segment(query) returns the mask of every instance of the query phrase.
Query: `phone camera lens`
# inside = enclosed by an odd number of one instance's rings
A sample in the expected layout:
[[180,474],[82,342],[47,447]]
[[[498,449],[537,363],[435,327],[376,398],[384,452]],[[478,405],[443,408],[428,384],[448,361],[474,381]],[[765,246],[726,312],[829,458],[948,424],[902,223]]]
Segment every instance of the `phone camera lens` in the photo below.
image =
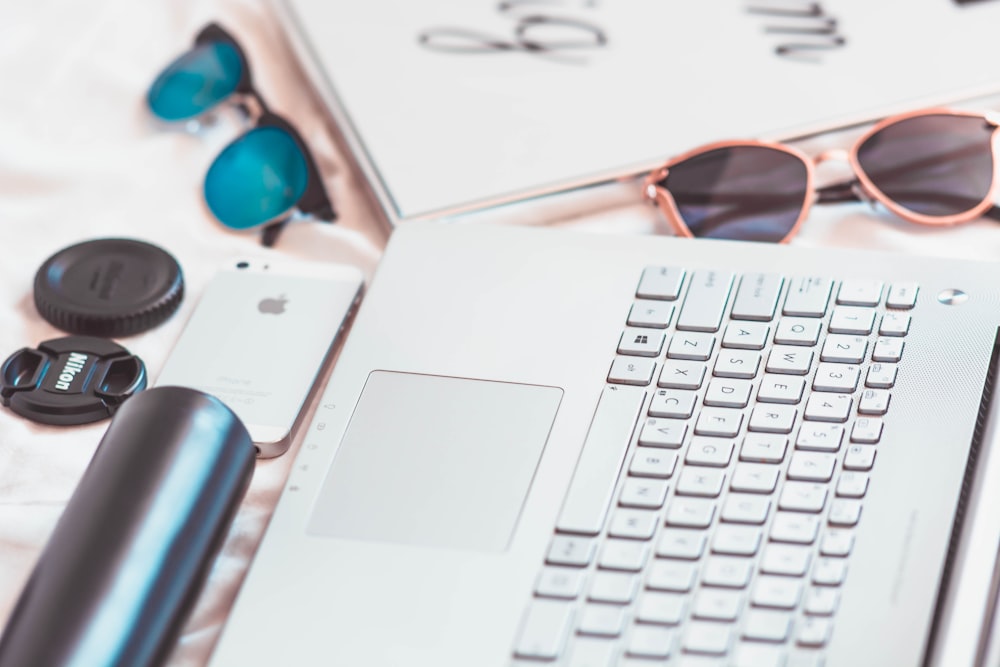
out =
[[245,269],[249,267],[249,263],[245,261],[241,261],[236,264],[236,267],[240,269]]

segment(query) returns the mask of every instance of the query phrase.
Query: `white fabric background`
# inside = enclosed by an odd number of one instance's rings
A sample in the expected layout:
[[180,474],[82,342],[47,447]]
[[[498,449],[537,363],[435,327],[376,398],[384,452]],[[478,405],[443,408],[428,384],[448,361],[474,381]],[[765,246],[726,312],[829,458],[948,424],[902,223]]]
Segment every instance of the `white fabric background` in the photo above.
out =
[[[52,253],[74,242],[98,237],[127,236],[154,242],[174,254],[184,269],[188,292],[180,312],[160,328],[119,341],[145,360],[154,379],[205,283],[221,263],[236,255],[267,254],[355,264],[371,275],[385,239],[352,174],[347,169],[267,7],[253,0],[89,0],[37,0],[0,3],[0,260],[0,356],[62,334],[37,316],[30,293],[35,270]],[[241,129],[232,114],[220,114],[215,123],[195,134],[158,125],[145,112],[142,96],[158,69],[189,45],[196,30],[208,20],[220,20],[240,39],[249,54],[258,87],[274,108],[294,122],[312,148],[342,217],[336,227],[300,222],[287,229],[276,250],[261,250],[256,235],[226,231],[209,216],[199,192],[209,162]],[[36,425],[0,409],[0,625],[6,620],[36,559],[108,423],[65,429]],[[251,489],[170,665],[204,665],[292,462],[292,454],[258,464]],[[919,228],[870,211],[866,206],[848,204],[815,211],[795,244],[852,246],[992,260],[1000,257],[1000,226],[982,220],[953,229]],[[649,233],[657,226],[657,212],[639,201],[637,186],[625,183],[609,192],[588,193],[529,210],[515,207],[478,216],[476,225],[494,221],[560,225],[601,233]],[[811,149],[846,145],[850,132],[813,142]],[[837,177],[836,169],[823,167],[821,175]]]

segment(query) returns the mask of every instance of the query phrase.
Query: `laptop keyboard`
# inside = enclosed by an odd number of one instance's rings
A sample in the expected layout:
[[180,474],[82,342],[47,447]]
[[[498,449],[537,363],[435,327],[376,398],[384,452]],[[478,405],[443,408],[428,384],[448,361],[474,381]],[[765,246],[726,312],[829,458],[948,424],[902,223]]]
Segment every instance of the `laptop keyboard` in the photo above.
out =
[[811,667],[824,665],[824,650],[834,629],[841,589],[849,578],[855,526],[859,525],[877,456],[918,289],[916,284],[800,277],[649,267],[642,272],[599,403],[513,649],[515,663],[549,662],[572,667],[700,663],[745,667]]

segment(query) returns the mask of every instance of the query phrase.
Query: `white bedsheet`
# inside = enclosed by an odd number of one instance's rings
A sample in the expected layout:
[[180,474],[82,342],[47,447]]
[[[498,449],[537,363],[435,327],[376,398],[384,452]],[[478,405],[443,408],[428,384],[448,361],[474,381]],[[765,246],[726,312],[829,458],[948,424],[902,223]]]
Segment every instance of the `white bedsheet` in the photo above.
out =
[[[322,114],[308,94],[279,29],[262,3],[249,0],[88,0],[35,0],[0,4],[0,232],[0,360],[16,349],[63,335],[38,317],[31,294],[34,271],[50,254],[72,243],[97,237],[124,236],[147,240],[169,250],[182,263],[188,291],[180,312],[158,329],[118,341],[144,359],[154,379],[206,281],[223,262],[236,255],[267,254],[355,264],[371,276],[386,238],[326,130]],[[150,119],[142,104],[146,87],[164,64],[189,45],[196,30],[208,20],[220,20],[239,37],[250,56],[257,85],[274,108],[293,121],[312,148],[342,217],[339,225],[292,224],[274,250],[261,250],[256,235],[227,231],[209,216],[199,192],[209,162],[241,129],[228,113],[197,134],[162,127]],[[37,557],[108,424],[63,428],[35,425],[0,408],[0,625],[5,621]],[[204,665],[268,519],[295,452],[258,464],[252,486],[170,665]],[[806,224],[796,244],[858,246],[992,260],[1000,256],[1000,229],[996,222],[980,221],[954,229],[919,228],[869,211],[864,205],[843,205],[816,212]],[[484,218],[569,226],[591,231],[649,233],[657,212],[640,202],[635,186],[623,186],[609,202],[581,200],[596,211],[587,216],[567,215],[559,205],[519,215],[516,208]],[[824,138],[815,145],[843,145],[844,136]]]

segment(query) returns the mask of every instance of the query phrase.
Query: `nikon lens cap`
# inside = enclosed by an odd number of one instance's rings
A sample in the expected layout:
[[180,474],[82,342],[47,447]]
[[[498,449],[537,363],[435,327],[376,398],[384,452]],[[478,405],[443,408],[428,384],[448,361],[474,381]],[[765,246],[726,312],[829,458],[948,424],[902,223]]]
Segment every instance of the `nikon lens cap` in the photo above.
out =
[[16,413],[33,421],[54,425],[78,425],[97,421],[110,417],[125,400],[146,387],[147,375],[143,362],[123,347],[106,339],[82,336],[70,336],[43,342],[36,349],[24,348],[11,355],[0,367],[0,401]]
[[56,327],[72,334],[113,338],[134,335],[155,327],[171,316],[179,306],[183,295],[183,281],[181,269],[175,258],[163,249],[142,241],[120,238],[108,238],[84,242],[65,248],[46,260],[36,273],[34,285],[34,298],[37,309],[43,318]]

